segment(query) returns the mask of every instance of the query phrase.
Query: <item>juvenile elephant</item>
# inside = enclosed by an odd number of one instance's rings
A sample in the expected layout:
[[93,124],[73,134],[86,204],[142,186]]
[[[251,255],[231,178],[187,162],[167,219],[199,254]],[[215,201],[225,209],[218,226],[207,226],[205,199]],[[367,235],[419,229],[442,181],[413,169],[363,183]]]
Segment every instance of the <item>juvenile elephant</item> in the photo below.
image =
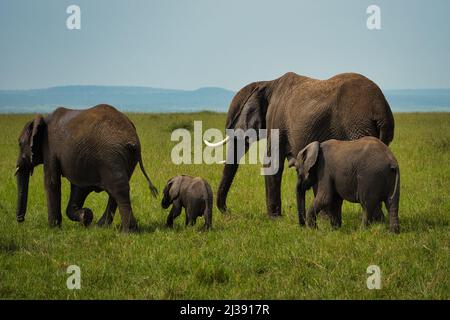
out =
[[346,141],[330,140],[320,143],[316,141],[311,143],[299,152],[296,158],[290,158],[289,167],[296,166],[298,181],[296,189],[299,206],[298,211],[300,224],[305,225],[305,191],[313,186],[315,198],[306,215],[306,221],[309,227],[316,227],[316,215],[320,210],[327,209],[331,216],[331,223],[333,227],[341,227],[341,208],[343,200],[361,204],[364,210],[363,219],[363,225],[366,226],[375,220],[384,219],[381,207],[383,201],[389,212],[390,231],[399,233],[398,208],[399,204],[400,184],[399,166],[394,156],[387,146],[375,137],[366,137],[353,141]]
[[60,226],[62,218],[61,211],[61,176],[66,177],[71,183],[70,199],[66,211],[67,216],[74,221],[78,221],[87,226],[91,223],[93,216],[91,209],[83,208],[86,197],[93,191],[97,192],[106,191],[109,195],[109,200],[105,211],[97,225],[107,225],[111,224],[117,205],[121,214],[123,231],[136,230],[137,224],[131,208],[129,181],[138,162],[153,195],[157,196],[157,191],[146,173],[142,162],[140,142],[135,127],[127,117],[110,105],[98,105],[89,109],[83,110],[74,110],[63,108],[58,108],[49,116],[36,115],[34,120],[27,123],[19,137],[19,144],[20,148],[16,171],[18,191],[17,222],[24,221],[27,205],[29,179],[35,167],[40,164],[44,164],[44,178],[48,212],[48,222],[50,226]]
[[[267,129],[267,149],[271,150],[271,129],[279,129],[279,147],[274,147],[271,156],[279,157],[279,170],[274,174],[265,176],[267,214],[272,217],[281,215],[281,183],[285,160],[295,155],[308,144],[314,141],[323,141],[331,139],[353,140],[366,136],[375,136],[387,145],[392,141],[394,134],[394,119],[388,103],[379,87],[373,82],[360,74],[350,73],[340,74],[326,80],[313,79],[290,72],[274,80],[253,82],[241,89],[234,97],[229,107],[225,129],[257,130]],[[225,164],[217,195],[217,206],[223,212],[227,210],[226,199],[239,165],[239,160],[243,155],[238,148],[228,148],[227,159],[232,159]],[[244,153],[249,149],[251,141],[244,136],[237,135],[216,143],[205,142],[208,146],[217,147],[227,142],[237,144],[245,143]]]
[[167,227],[173,227],[173,222],[176,217],[180,215],[183,207],[185,208],[186,216],[185,225],[194,225],[198,216],[203,216],[205,220],[204,229],[210,229],[212,224],[213,193],[210,186],[207,181],[199,177],[192,177],[185,175],[180,175],[170,179],[165,187],[163,193],[162,206],[165,210],[172,204],[171,210],[167,218]]

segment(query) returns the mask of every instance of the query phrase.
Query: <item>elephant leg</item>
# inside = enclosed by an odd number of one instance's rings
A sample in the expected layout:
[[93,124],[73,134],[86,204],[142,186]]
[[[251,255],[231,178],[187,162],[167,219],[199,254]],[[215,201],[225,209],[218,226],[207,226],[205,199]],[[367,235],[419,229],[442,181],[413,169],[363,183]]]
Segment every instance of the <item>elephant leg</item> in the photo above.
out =
[[102,216],[97,223],[97,226],[110,226],[113,221],[115,212],[117,208],[117,203],[115,199],[110,195],[109,196],[107,206]]
[[137,227],[137,222],[133,214],[130,197],[130,189],[128,180],[123,180],[125,181],[120,181],[114,184],[110,192],[112,196],[116,201],[118,206],[121,217],[121,230],[126,233],[132,231],[137,231],[138,225]]
[[321,201],[318,200],[318,197],[315,197],[313,204],[310,206],[307,212],[306,217],[306,222],[308,227],[313,228],[317,228],[317,226],[316,221],[318,212],[319,212],[326,207],[326,204]]
[[195,206],[191,205],[193,204],[188,204],[185,208],[185,226],[192,225],[192,221],[193,213],[195,209]]
[[274,174],[265,176],[266,201],[267,208],[269,217],[277,217],[281,216],[281,190],[282,174],[283,174],[285,158],[280,158],[279,163],[279,167],[278,171]]
[[363,208],[362,225],[363,228],[367,228],[369,224],[369,218],[368,220],[369,214],[369,213],[367,209],[365,208]]
[[363,208],[362,225],[363,228],[367,228],[371,222],[371,218],[374,214],[375,209],[377,205],[370,200],[366,200],[361,202],[361,204]]
[[182,207],[175,204],[174,204],[171,209],[169,214],[167,218],[166,225],[167,227],[172,228],[173,226],[174,219],[180,215],[182,210]]
[[385,202],[386,208],[388,209],[389,215],[389,219],[390,231],[394,233],[398,233],[400,232],[399,221],[398,213],[399,203],[399,199],[398,195],[399,194],[395,195],[393,199],[387,199]]
[[311,228],[315,228],[317,227],[316,220],[316,210],[313,203],[313,205],[310,206],[306,214],[306,220],[307,226]]
[[203,215],[204,217],[205,222],[203,228],[203,230],[207,230],[211,228],[212,222],[212,214],[211,210],[206,209]]
[[[323,208],[321,211],[317,212],[317,216],[318,216],[322,218],[329,218],[331,215],[330,209],[328,208]],[[317,187],[316,185],[312,188],[313,190],[313,194],[315,198],[317,194]]]
[[371,223],[383,223],[385,220],[385,216],[382,209],[382,203],[380,202],[374,209],[372,215],[368,217],[369,221],[369,225]]
[[60,226],[62,221],[61,206],[61,176],[59,170],[56,170],[56,165],[44,164],[44,172],[45,180],[44,178],[46,192],[46,196],[48,212],[48,223],[50,227]]
[[70,198],[66,210],[66,214],[70,220],[79,222],[85,226],[89,226],[93,219],[93,215],[92,211],[88,208],[83,208],[84,203],[87,197],[93,189],[89,188],[81,188],[71,183],[71,189]]
[[366,227],[376,221],[380,221],[380,217],[381,215],[384,219],[384,214],[382,213],[381,204],[378,200],[374,198],[368,197],[362,201],[363,211],[363,222],[362,220],[363,227]]
[[197,217],[194,212],[191,216],[190,223],[191,226],[194,226],[195,225],[197,220]]
[[333,229],[336,229],[341,227],[342,223],[342,207],[343,199],[337,195],[335,195],[334,199],[328,210],[328,211],[330,215],[330,223]]

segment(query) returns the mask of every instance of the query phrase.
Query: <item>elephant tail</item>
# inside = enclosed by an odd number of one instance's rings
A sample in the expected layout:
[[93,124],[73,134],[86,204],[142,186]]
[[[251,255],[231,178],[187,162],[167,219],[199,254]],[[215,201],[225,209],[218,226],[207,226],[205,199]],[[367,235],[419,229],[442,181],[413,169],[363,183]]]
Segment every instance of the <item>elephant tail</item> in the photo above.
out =
[[213,193],[211,188],[208,183],[205,183],[206,193],[207,197],[206,202],[206,204],[203,215],[205,220],[205,229],[210,229],[212,225],[212,220],[213,200]]
[[389,145],[392,141],[394,137],[394,130],[395,124],[393,115],[389,104],[383,95],[383,106],[379,109],[383,110],[382,114],[384,114],[380,118],[376,120],[378,130],[379,138],[384,144]]
[[142,161],[142,157],[140,155],[139,158],[139,164],[140,168],[146,179],[149,186],[151,192],[153,196],[154,197],[156,198],[158,194],[158,191],[156,187],[154,186],[145,169]]
[[399,168],[397,165],[392,165],[391,168],[392,171],[395,171],[395,182],[393,191],[390,197],[390,201],[392,202],[396,196],[397,198],[398,196],[399,181],[400,177]]

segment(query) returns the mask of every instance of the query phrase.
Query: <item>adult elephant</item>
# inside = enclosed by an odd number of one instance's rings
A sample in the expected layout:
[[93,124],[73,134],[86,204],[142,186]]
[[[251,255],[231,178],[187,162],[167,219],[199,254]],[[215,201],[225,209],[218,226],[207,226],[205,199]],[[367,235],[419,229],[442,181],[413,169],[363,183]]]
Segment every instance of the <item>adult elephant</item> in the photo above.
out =
[[89,109],[83,110],[74,110],[63,108],[59,108],[45,118],[41,115],[36,115],[34,120],[26,124],[19,138],[19,144],[20,148],[16,171],[18,190],[17,221],[24,222],[27,206],[29,178],[36,166],[40,164],[44,164],[44,178],[48,212],[48,222],[50,226],[60,226],[62,218],[61,211],[61,176],[67,177],[71,184],[70,198],[66,211],[67,216],[74,221],[78,221],[87,226],[91,223],[93,216],[91,209],[83,208],[86,197],[93,191],[97,192],[104,191],[108,192],[109,196],[107,207],[98,225],[107,225],[112,222],[115,211],[118,205],[122,221],[122,230],[126,232],[137,228],[137,224],[131,208],[129,181],[137,163],[139,163],[141,169],[146,178],[152,193],[156,197],[157,191],[146,173],[142,163],[140,142],[135,127],[127,117],[110,105],[98,105]]
[[[387,145],[392,141],[394,132],[394,119],[388,103],[379,87],[373,82],[360,74],[350,73],[340,74],[326,80],[313,79],[290,72],[275,80],[254,82],[241,89],[234,97],[230,105],[226,122],[226,129],[267,129],[268,150],[270,147],[270,129],[279,129],[279,147],[275,149],[279,156],[279,170],[275,175],[265,175],[266,203],[269,216],[281,216],[281,183],[285,159],[295,157],[300,150],[313,141],[324,141],[329,139],[352,140],[367,136],[377,137]],[[228,148],[227,158],[236,160],[226,162],[217,194],[217,206],[223,212],[227,210],[226,198],[238,168],[238,160],[243,154],[237,154],[237,148]],[[242,135],[236,135],[217,143],[206,143],[210,146],[220,146],[230,140],[237,144],[237,139],[242,139]],[[245,139],[245,147],[244,153],[249,149],[249,142]]]

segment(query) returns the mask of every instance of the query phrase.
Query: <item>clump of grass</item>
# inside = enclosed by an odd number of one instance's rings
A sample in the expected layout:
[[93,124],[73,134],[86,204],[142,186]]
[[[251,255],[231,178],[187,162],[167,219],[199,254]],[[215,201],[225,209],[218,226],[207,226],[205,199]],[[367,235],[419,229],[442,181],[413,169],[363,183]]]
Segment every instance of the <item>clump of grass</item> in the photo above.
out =
[[228,273],[223,266],[211,266],[210,265],[202,267],[196,271],[195,276],[197,280],[198,281],[203,284],[210,285],[215,284],[213,283],[223,284],[228,282],[229,280],[229,275]]

